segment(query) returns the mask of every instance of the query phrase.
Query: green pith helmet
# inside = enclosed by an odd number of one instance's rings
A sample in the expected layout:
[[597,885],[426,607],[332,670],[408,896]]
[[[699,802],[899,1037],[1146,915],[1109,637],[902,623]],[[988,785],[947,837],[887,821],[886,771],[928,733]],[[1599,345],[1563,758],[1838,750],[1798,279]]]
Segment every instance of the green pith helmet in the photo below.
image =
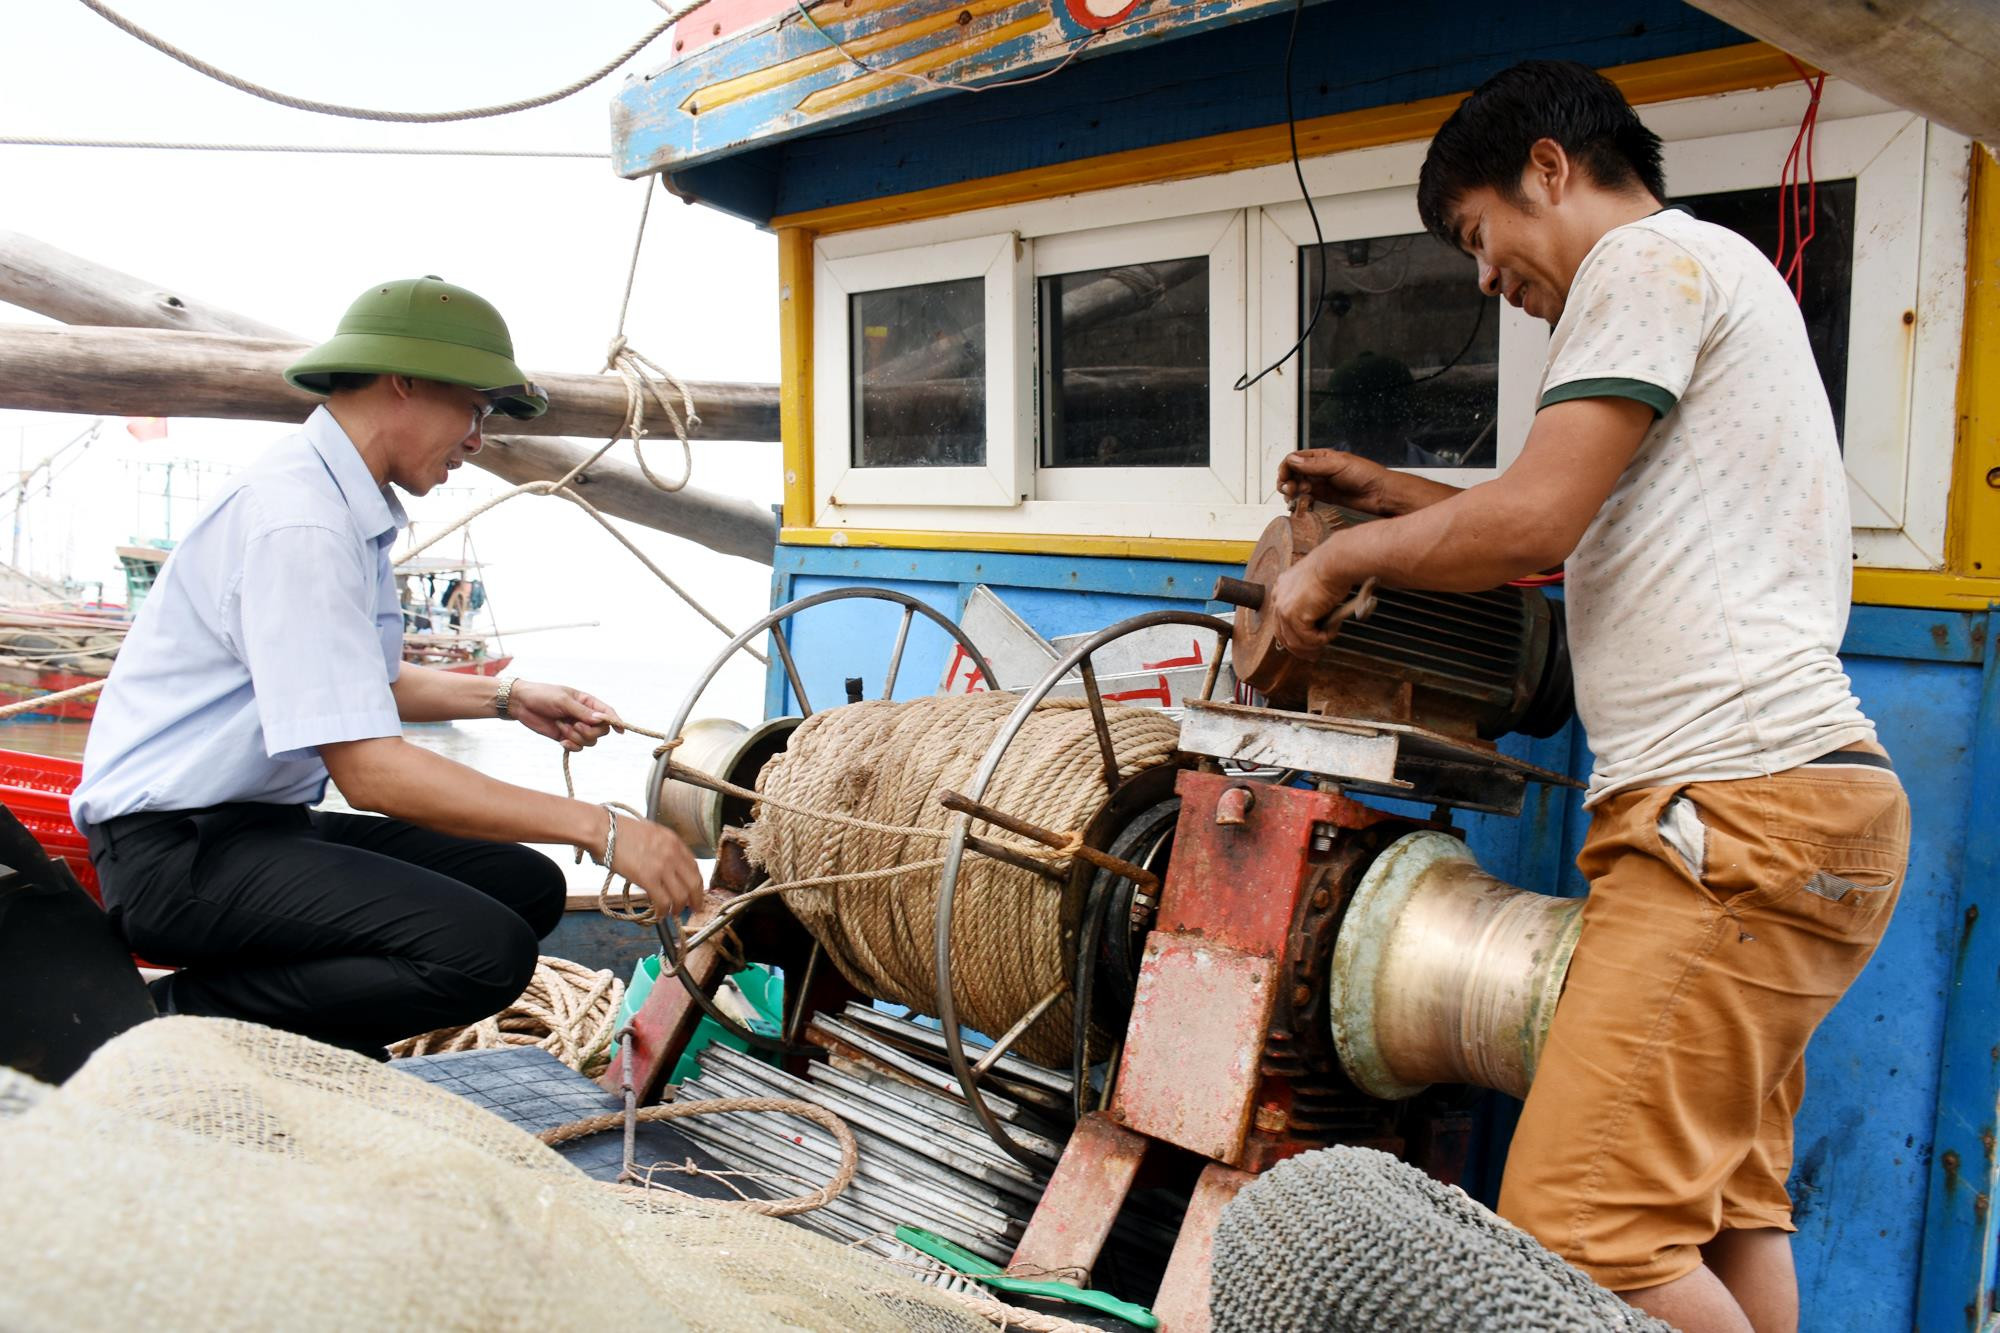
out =
[[494,402],[494,409],[518,420],[538,417],[548,409],[547,395],[515,364],[510,333],[496,308],[478,295],[433,276],[377,284],[354,301],[342,318],[333,337],[314,348],[286,370],[285,379],[296,387],[322,396],[331,392],[331,375],[342,372],[404,375],[488,391],[515,390]]

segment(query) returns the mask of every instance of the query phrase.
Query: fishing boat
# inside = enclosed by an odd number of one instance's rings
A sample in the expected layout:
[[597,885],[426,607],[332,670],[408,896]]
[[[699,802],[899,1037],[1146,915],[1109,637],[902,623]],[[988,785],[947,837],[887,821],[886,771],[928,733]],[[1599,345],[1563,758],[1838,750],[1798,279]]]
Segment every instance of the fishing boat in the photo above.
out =
[[[134,543],[116,548],[126,579],[126,605],[87,607],[76,603],[36,604],[0,608],[0,703],[32,699],[93,683],[109,674],[125,635],[171,553],[171,546]],[[456,673],[489,676],[501,674],[514,660],[492,623],[481,563],[470,558],[420,557],[400,567],[405,617],[403,661]],[[32,721],[88,721],[95,715],[96,694],[62,700],[17,716]]]
[[[470,552],[458,558],[421,556],[399,562],[396,568],[405,618],[403,661],[457,673],[490,676],[499,675],[514,660],[493,624],[491,606],[486,596],[483,565]],[[481,630],[475,627],[482,617],[488,628]]]
[[[1996,128],[1975,54],[1995,45],[1990,10],[1932,3],[1937,34],[1849,8],[1647,0],[1411,6],[1026,0],[980,5],[738,2],[677,30],[673,60],[620,90],[613,118],[617,170],[773,233],[780,304],[785,491],[774,589],[790,651],[767,674],[767,728],[902,669],[897,698],[926,693],[964,647],[863,587],[876,586],[967,617],[992,596],[1049,642],[1141,614],[1198,615],[1219,577],[1238,577],[1275,512],[1278,462],[1299,446],[1376,447],[1338,398],[1369,356],[1376,386],[1395,380],[1406,453],[1382,461],[1462,486],[1489,478],[1520,454],[1549,330],[1475,289],[1472,261],[1424,234],[1413,199],[1427,140],[1469,90],[1514,61],[1559,55],[1603,70],[1662,138],[1673,201],[1740,231],[1772,256],[1805,234],[1799,302],[1843,440],[1854,520],[1854,599],[1842,659],[1918,807],[1908,881],[1880,952],[1813,1041],[1792,1186],[1803,1328],[1992,1329],[2000,1229],[1992,1135],[2000,1072],[1990,1055],[2000,958],[1989,924],[2000,910],[2000,660],[1987,629],[2000,539],[1991,443],[2000,424],[2000,169],[1968,136]],[[1455,817],[1478,863],[1508,883],[1575,898],[1586,889],[1572,862],[1588,820],[1576,792],[1550,786],[1521,814]],[[1195,1052],[1216,1035],[1192,1012],[1236,1013],[1218,989],[1176,1001],[1182,1019],[1144,1095],[1116,1092],[1110,1119],[1184,1141],[1200,1111],[1161,1127],[1174,1087],[1204,1080]],[[1465,1189],[1493,1199],[1514,1110],[1497,1096],[1409,1141],[1458,1139]],[[1588,742],[1574,722],[1543,738],[1508,737],[1501,753],[1574,780],[1590,771]],[[1051,1191],[1014,1260],[1089,1265],[1045,1228],[1103,1216]],[[1119,1138],[1093,1119],[1055,1171],[1109,1169]],[[1157,1298],[1170,1327],[1201,1327],[1207,1313],[1170,1279]],[[955,1055],[950,1080],[976,1109],[985,1066]],[[1711,16],[1723,10],[1801,58]],[[1255,1117],[1285,1124],[1285,1107],[1258,1101]],[[1251,1093],[1216,1082],[1215,1108]],[[947,1035],[957,1003],[939,991]]]
[[[1391,950],[1344,949],[1371,892],[1425,879],[1365,842],[1380,827],[1402,828],[1483,886],[1533,890],[1545,921],[1574,920],[1589,740],[1556,699],[1559,588],[1499,592],[1513,620],[1464,618],[1429,663],[1499,662],[1498,746],[1384,716],[1275,718],[1278,684],[1243,710],[1212,697],[1226,643],[1243,673],[1255,579],[1286,453],[1332,443],[1461,486],[1487,480],[1521,454],[1549,331],[1477,292],[1468,260],[1425,236],[1413,200],[1426,142],[1470,88],[1515,61],[1558,54],[1603,70],[1662,138],[1674,197],[1786,259],[1841,437],[1854,518],[1855,581],[1841,658],[1910,792],[1916,827],[1898,910],[1874,959],[1814,1038],[1790,1184],[1802,1328],[1993,1331],[1996,1321],[1995,1010],[2000,994],[2000,661],[1989,620],[2000,599],[2000,169],[1971,136],[1993,138],[1992,20],[1972,4],[1931,3],[1935,33],[1871,31],[1900,15],[1790,5],[1807,63],[1729,23],[1787,6],[1550,0],[1355,7],[1303,0],[997,0],[976,5],[720,0],[675,34],[673,59],[616,95],[615,168],[775,234],[782,365],[783,504],[769,613],[731,647],[772,641],[762,718],[698,718],[702,677],[685,696],[646,793],[647,811],[713,857],[716,900],[748,902],[761,879],[743,830],[783,807],[740,799],[814,716],[866,698],[920,706],[954,693],[1009,719],[940,803],[934,914],[899,934],[900,955],[934,971],[905,1014],[885,1015],[886,984],[835,950],[864,914],[817,929],[769,895],[730,945],[787,973],[779,1035],[742,1030],[786,1068],[708,1059],[685,1099],[782,1090],[842,1107],[870,1155],[866,1180],[802,1222],[870,1249],[919,1212],[987,1261],[1116,1286],[1178,1333],[1209,1327],[1213,1243],[1230,1199],[1278,1163],[1325,1145],[1383,1147],[1492,1202],[1530,1068],[1403,1077],[1379,1045],[1381,1000],[1449,990],[1373,986]],[[1101,725],[1105,659],[1153,634],[1122,670],[1183,710],[1167,781],[1125,787],[1109,726],[1076,732],[1111,801],[1072,830],[980,802],[1041,698],[1079,691]],[[1055,886],[1061,975],[984,1040],[965,1031],[986,960],[1020,951],[1033,910],[987,919],[973,940],[953,912],[973,854]],[[724,951],[701,919],[659,926],[676,969],[637,1006],[603,1085],[626,1105],[657,1099],[714,999]],[[1451,1010],[1439,1048],[1489,1057],[1553,1008],[1567,954],[1553,934],[1497,1036]],[[702,1144],[746,1173],[819,1172],[816,1130],[703,1129]],[[1357,672],[1449,614],[1387,599],[1381,620],[1355,607]],[[1394,402],[1400,446],[1343,408],[1359,382]],[[1456,1285],[1438,1247],[1404,1273],[1406,1290]],[[1472,931],[1426,952],[1447,968],[1490,953]],[[1925,77],[1879,65],[1902,42],[1932,45]],[[1414,691],[1350,697],[1350,709],[1412,709]],[[900,766],[877,763],[847,788],[888,788]],[[1150,1254],[1136,1274],[1099,1263],[1117,1248]]]

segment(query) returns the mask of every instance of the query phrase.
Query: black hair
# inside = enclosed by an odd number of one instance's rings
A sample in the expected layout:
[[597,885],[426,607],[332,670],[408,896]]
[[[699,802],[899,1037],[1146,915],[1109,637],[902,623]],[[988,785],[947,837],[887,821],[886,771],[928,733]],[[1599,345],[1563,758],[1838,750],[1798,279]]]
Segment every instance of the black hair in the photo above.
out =
[[1659,137],[1643,124],[1614,84],[1591,68],[1571,61],[1533,60],[1516,64],[1487,79],[1454,111],[1432,140],[1419,177],[1417,200],[1422,225],[1433,235],[1456,248],[1460,239],[1450,231],[1449,215],[1468,191],[1489,186],[1511,202],[1522,203],[1521,179],[1536,141],[1552,138],[1601,187],[1618,191],[1641,186],[1662,202],[1666,196]]
[[379,374],[356,372],[336,371],[328,374],[329,393],[366,389],[379,378]]

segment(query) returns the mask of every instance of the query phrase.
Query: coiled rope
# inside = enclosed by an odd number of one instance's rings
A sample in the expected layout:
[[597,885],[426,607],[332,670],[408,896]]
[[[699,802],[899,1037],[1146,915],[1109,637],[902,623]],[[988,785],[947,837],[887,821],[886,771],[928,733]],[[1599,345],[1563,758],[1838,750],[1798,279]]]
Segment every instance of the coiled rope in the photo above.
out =
[[624,996],[624,985],[610,971],[595,971],[565,959],[543,955],[522,995],[500,1012],[470,1025],[441,1029],[394,1044],[389,1050],[397,1058],[463,1051],[532,1046],[547,1050],[565,1065],[593,1078],[608,1065],[608,1055]]
[[541,107],[567,98],[607,77],[684,17],[706,4],[706,0],[697,0],[669,13],[668,17],[594,72],[553,92],[511,102],[456,111],[428,112],[385,111],[321,102],[289,95],[235,76],[189,53],[122,16],[100,0],[81,0],[82,4],[124,32],[192,70],[242,92],[284,107],[319,114],[372,121],[414,124],[448,123],[495,117]]
[[[928,1012],[936,1008],[935,922],[942,857],[936,853],[953,817],[940,803],[941,793],[967,786],[999,729],[1019,700],[1004,693],[852,704],[807,718],[759,777],[757,817],[749,832],[749,855],[774,881],[757,893],[779,893],[846,978],[867,993]],[[1060,886],[1019,865],[968,855],[956,887],[952,990],[963,1023],[984,1032],[1005,1033],[1040,1004],[1047,1006],[1016,1042],[1015,1053],[1047,1065],[1066,1064],[1074,1047],[1070,997],[1045,1002],[1068,987]],[[1037,707],[1007,750],[983,797],[989,805],[1078,837],[1109,799],[1092,716],[1082,700],[1050,700]],[[1122,779],[1170,760],[1178,746],[1177,724],[1157,711],[1112,707],[1105,709]],[[974,833],[998,833],[975,820]],[[1034,848],[1044,862],[1057,854]]]

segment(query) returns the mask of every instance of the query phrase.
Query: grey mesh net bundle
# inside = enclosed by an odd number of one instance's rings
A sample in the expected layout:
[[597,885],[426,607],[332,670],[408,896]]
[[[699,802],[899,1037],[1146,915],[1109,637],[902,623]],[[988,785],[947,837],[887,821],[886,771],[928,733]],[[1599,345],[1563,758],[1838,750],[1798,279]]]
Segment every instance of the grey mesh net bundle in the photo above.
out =
[[1541,1333],[1673,1333],[1669,1326],[1634,1309],[1461,1192],[1380,1151],[1338,1146],[1302,1155],[1278,1166],[1248,1185],[1223,1213],[1214,1245],[1211,1307],[1216,1333],[1478,1333],[1525,1330]]

